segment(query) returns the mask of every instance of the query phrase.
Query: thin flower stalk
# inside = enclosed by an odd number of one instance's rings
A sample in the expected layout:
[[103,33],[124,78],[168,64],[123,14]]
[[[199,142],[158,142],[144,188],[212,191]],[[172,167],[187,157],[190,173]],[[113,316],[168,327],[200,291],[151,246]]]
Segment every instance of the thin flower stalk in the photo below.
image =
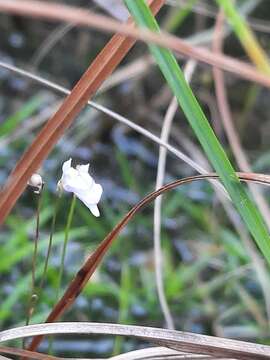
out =
[[69,210],[67,221],[65,229],[65,235],[64,240],[61,257],[60,267],[59,271],[59,275],[57,291],[57,299],[58,299],[61,287],[63,274],[64,270],[65,259],[67,246],[68,243],[69,233],[71,226],[75,208],[76,202],[76,197],[77,196],[73,195],[71,203]]

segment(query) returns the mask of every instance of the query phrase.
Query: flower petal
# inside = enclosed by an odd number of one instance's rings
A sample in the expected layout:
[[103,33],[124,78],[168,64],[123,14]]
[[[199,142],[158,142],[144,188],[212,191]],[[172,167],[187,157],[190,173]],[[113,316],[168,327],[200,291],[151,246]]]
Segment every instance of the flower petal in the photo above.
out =
[[99,217],[100,215],[99,209],[98,209],[97,205],[91,205],[90,204],[89,209],[91,212],[95,217]]
[[78,187],[89,190],[91,190],[92,187],[95,183],[93,179],[89,174],[90,173],[80,172],[77,170],[76,170],[80,179],[80,184],[82,185],[78,186]]
[[90,189],[85,191],[77,188],[75,189],[73,189],[74,194],[82,201],[83,201],[88,208],[90,205],[94,205],[98,203],[102,194],[103,190],[100,184],[96,184]]
[[101,185],[95,183],[93,187],[92,186],[92,191],[93,197],[95,201],[93,202],[98,203],[100,200],[101,196],[103,192],[103,189]]
[[70,157],[70,159],[63,163],[62,170],[64,175],[68,170],[70,167],[71,169],[71,164],[72,160]]
[[87,192],[87,194],[85,194],[85,197],[88,204],[97,204],[100,200],[103,190],[101,185],[96,183],[92,186],[91,191]]
[[64,189],[65,190],[69,192],[72,192],[77,189],[87,190],[87,184],[83,181],[79,175],[77,170],[71,167],[66,170],[61,179],[61,182]]
[[82,165],[77,165],[76,168],[77,169],[79,173],[87,173],[88,175],[89,169],[89,162],[88,164]]
[[78,170],[71,167],[64,173],[61,180],[63,184],[64,189],[68,188],[70,189],[66,191],[78,191],[89,192],[91,188],[94,183],[94,181],[91,176],[87,173],[79,173]]
[[75,195],[83,202],[85,206],[87,206],[94,216],[98,217],[100,214],[97,206],[96,203],[89,203],[87,198],[81,194],[76,193],[74,192]]

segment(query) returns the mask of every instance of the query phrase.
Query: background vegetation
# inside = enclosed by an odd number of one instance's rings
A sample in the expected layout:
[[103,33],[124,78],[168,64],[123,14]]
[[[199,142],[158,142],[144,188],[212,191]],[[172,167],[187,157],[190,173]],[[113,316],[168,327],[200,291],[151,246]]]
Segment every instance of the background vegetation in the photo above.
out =
[[[165,195],[162,202],[161,231],[164,291],[176,329],[269,344],[270,299],[269,294],[269,270],[260,252],[248,234],[238,214],[224,198],[220,199],[210,182],[193,182]],[[62,283],[59,290],[59,270],[65,230],[71,198],[67,193],[59,201],[51,255],[44,287],[39,293],[30,323],[43,321],[86,257],[136,202],[155,189],[159,152],[158,145],[108,116],[90,107],[86,107],[44,163],[41,172],[45,184],[41,198],[38,249],[36,264],[36,282],[41,280],[57,200],[56,185],[61,176],[61,164],[71,156],[77,164],[90,162],[90,172],[105,190],[100,204],[101,218],[94,218],[83,204],[77,201],[69,236]],[[153,205],[135,216],[110,249],[104,261],[71,309],[61,318],[66,321],[97,321],[163,327],[167,326],[157,294],[153,245]],[[0,50],[1,62],[12,64],[71,89],[110,37],[102,32],[68,24],[58,24],[11,15],[0,14],[1,41]],[[172,94],[144,43],[138,43],[128,54],[120,66],[95,96],[94,101],[126,117],[159,137]],[[31,273],[36,226],[38,196],[28,187],[1,229],[0,267],[1,289],[0,325],[2,329],[23,325],[27,317],[31,292]],[[0,181],[2,185],[25,149],[32,141],[43,123],[56,111],[63,98],[51,88],[0,66]],[[226,100],[233,122],[233,133],[239,140],[240,146],[253,172],[268,173],[270,164],[268,107],[268,88],[225,72]],[[157,18],[161,28],[169,31],[195,45],[212,47],[218,32],[216,18],[223,1],[168,1]],[[236,1],[234,13],[225,9],[225,15],[236,31],[226,28],[224,21],[221,33],[227,31],[224,41],[224,53],[247,62],[251,56],[245,50],[246,35],[236,16],[245,16],[244,29],[250,28],[256,33],[255,44],[262,46],[267,54],[269,47],[269,1]],[[235,142],[228,134],[217,88],[217,78],[212,68],[198,62],[191,80],[191,87],[232,163],[237,170],[250,171],[239,160],[239,150],[235,151]],[[54,353],[60,355],[76,354],[98,356],[127,351],[142,345],[133,340],[98,337],[91,341],[80,336],[71,339],[58,336],[51,345]],[[209,164],[182,111],[177,109],[168,142],[192,158],[195,163],[207,169]],[[195,174],[194,169],[168,152],[164,182]],[[70,1],[64,3],[108,14],[113,7],[100,6],[101,1]],[[261,188],[263,201],[268,206],[269,191]],[[123,7],[116,11],[113,16],[125,17]],[[42,343],[41,350],[46,351],[51,344],[48,340]],[[262,67],[252,59],[256,66],[267,73],[269,69]],[[180,58],[179,64],[184,66],[187,59]],[[261,214],[269,222],[267,210]]]

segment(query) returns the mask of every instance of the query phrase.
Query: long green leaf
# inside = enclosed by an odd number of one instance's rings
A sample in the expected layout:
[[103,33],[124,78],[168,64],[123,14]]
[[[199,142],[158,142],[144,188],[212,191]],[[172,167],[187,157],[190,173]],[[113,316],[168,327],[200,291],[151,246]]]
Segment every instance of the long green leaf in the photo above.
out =
[[[168,84],[171,88],[196,135],[200,142],[208,158],[219,175],[232,200],[242,217],[260,249],[270,265],[270,239],[268,231],[261,215],[251,200],[248,194],[240,182],[233,168],[222,147],[214,133],[207,119],[194,95],[191,89],[185,80],[184,76],[172,52],[167,49],[159,47],[155,45],[149,44],[150,50],[161,70]],[[124,0],[131,14],[139,26],[144,27],[159,33],[159,27],[156,21],[144,0]]]

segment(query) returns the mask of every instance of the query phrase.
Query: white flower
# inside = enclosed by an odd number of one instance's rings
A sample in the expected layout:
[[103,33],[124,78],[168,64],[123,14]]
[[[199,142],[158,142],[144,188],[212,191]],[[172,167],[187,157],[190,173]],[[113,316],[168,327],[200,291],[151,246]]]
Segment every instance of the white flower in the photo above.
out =
[[63,188],[65,191],[74,193],[83,203],[87,206],[94,216],[99,217],[100,213],[97,205],[101,197],[103,190],[101,184],[96,184],[93,178],[88,174],[89,168],[89,164],[83,165],[77,165],[75,169],[71,165],[72,158],[67,161],[63,163],[62,170],[63,172],[62,177],[58,184],[58,188]]

